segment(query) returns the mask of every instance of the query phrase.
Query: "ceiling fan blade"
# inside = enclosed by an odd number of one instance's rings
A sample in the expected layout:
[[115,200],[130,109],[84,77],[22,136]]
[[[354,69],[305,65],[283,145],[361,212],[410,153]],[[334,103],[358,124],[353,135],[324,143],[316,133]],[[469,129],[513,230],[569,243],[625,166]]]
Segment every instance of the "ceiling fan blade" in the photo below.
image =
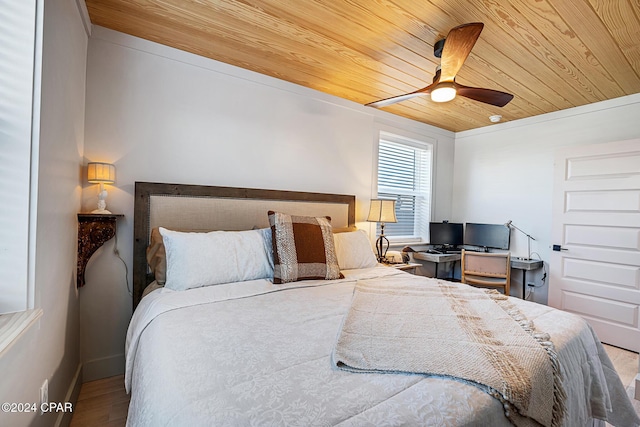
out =
[[452,82],[468,56],[480,35],[484,25],[483,23],[469,23],[458,26],[452,29],[447,36],[445,42],[441,58],[441,81],[446,82]]
[[495,106],[502,107],[509,103],[513,99],[513,95],[508,93],[490,89],[478,88],[465,86],[455,83],[457,95]]
[[364,105],[377,108],[385,107],[393,104],[399,102],[407,100],[416,97],[421,96],[428,95],[435,84],[431,84],[431,85],[413,92],[397,96],[392,97],[377,101],[366,104]]

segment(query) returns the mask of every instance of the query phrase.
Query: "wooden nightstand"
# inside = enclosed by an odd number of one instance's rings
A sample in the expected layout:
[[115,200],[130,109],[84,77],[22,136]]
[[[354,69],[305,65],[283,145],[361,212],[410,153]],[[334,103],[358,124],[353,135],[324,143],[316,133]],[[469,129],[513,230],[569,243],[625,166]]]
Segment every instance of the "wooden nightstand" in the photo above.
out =
[[421,264],[417,263],[400,263],[398,264],[384,264],[384,265],[389,267],[394,268],[414,274],[416,273],[416,268],[421,266]]

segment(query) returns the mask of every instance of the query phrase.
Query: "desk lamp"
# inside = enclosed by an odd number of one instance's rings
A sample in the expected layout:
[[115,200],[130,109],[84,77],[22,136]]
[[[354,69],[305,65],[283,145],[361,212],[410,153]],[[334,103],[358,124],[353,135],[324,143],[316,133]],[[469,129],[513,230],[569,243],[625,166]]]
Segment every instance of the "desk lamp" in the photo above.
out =
[[108,194],[104,186],[106,184],[115,184],[115,167],[113,164],[98,162],[89,162],[87,168],[87,179],[89,183],[96,184],[100,184],[100,191],[98,194],[98,203],[97,208],[90,213],[99,214],[111,214],[111,212],[106,209],[106,199]]
[[397,221],[395,210],[395,200],[372,199],[371,202],[369,215],[366,221],[380,223],[381,229],[381,233],[376,241],[377,257],[379,262],[384,262],[389,245],[389,240],[384,235],[384,229],[385,223],[396,223]]
[[528,239],[528,255],[526,260],[531,260],[531,253],[530,244],[531,240],[537,240],[534,238],[529,234],[525,232],[513,224],[511,220],[508,221],[508,222],[504,224],[507,227],[511,227],[519,231],[525,235]]

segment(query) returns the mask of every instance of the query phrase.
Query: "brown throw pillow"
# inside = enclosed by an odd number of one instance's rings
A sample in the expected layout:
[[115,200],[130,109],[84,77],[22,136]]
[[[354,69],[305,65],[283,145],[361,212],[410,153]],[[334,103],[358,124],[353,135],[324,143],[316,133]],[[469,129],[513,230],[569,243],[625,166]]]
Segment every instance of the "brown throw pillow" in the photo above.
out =
[[166,281],[166,271],[167,267],[166,260],[166,251],[163,243],[163,239],[159,231],[158,226],[152,229],[150,237],[150,243],[146,251],[146,256],[148,264],[155,277],[156,281],[161,285],[164,285]]
[[336,256],[330,217],[313,217],[289,215],[272,211],[268,211],[268,215],[272,233],[272,237],[274,257],[274,283],[287,283],[301,280],[322,279],[328,280],[342,278]]

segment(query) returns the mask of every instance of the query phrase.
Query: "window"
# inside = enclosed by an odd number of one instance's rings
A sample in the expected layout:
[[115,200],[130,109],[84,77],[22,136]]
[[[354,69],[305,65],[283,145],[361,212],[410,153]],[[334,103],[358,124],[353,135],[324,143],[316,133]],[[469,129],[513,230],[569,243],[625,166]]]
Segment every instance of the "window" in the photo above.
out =
[[36,95],[36,64],[39,60],[36,49],[36,32],[42,22],[36,20],[37,6],[36,0],[0,0],[0,9],[2,13],[0,56],[0,207],[0,278],[0,314],[25,310],[31,303],[29,292],[29,225],[30,219],[31,177],[32,130],[34,120]]
[[[396,200],[396,215],[398,222],[385,224],[385,235],[393,242],[405,242],[428,241],[428,228],[431,215],[431,202],[432,148],[431,144],[402,137],[381,131],[379,140],[378,161],[378,198]],[[380,224],[376,233],[380,234]]]

